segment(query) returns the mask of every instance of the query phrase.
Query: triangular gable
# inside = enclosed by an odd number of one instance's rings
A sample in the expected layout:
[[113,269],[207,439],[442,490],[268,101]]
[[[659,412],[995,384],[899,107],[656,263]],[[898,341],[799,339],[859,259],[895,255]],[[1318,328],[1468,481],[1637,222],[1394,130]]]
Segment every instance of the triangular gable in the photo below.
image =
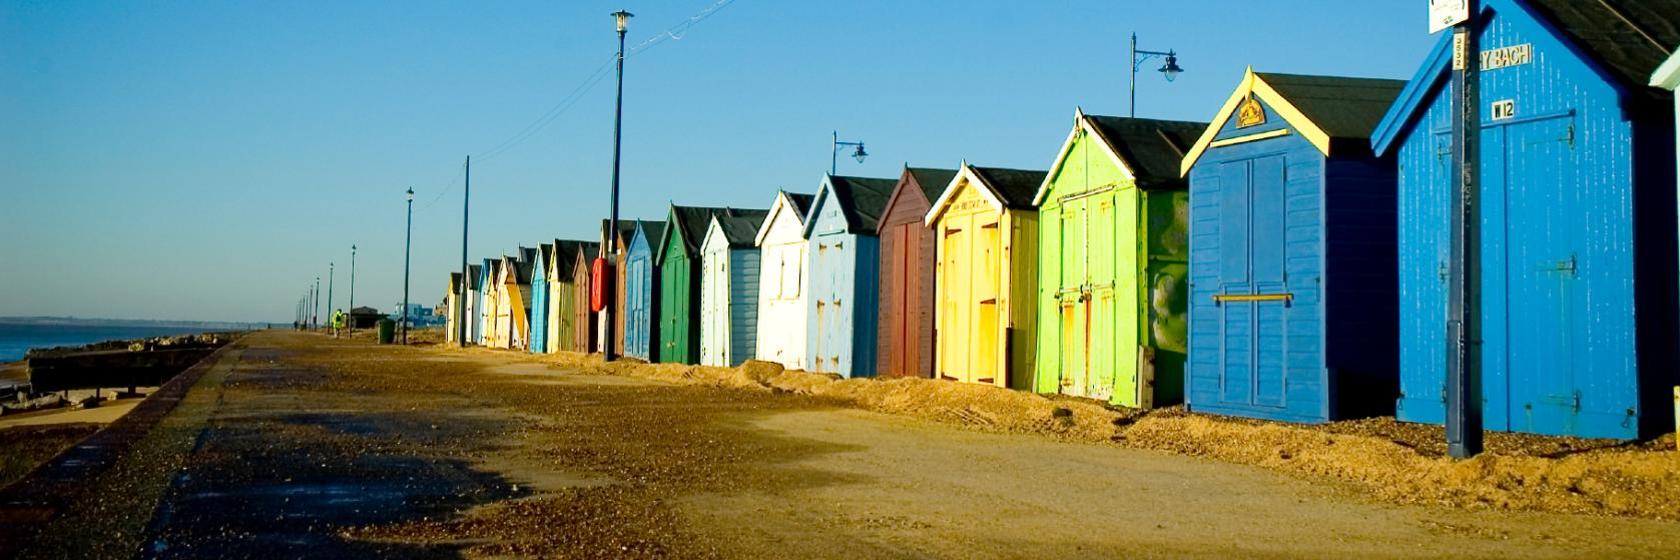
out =
[[715,240],[720,240],[727,249],[729,244],[726,235],[720,222],[718,216],[714,215],[711,219],[704,236],[700,242],[699,246],[703,255]]
[[1242,102],[1252,96],[1261,100],[1299,134],[1326,156],[1330,155],[1331,138],[1321,127],[1310,119],[1249,67],[1245,71],[1242,80],[1227,101],[1210,121],[1207,129],[1187,153],[1180,167],[1180,176],[1186,176],[1193,165],[1207,149],[1211,147],[1216,136],[1235,113]]
[[943,192],[937,201],[935,201],[924,219],[924,224],[931,227],[948,208],[963,185],[967,185],[971,188],[977,188],[983,198],[1000,213],[1008,209],[1001,197],[965,160],[961,165],[957,174]]
[[1131,165],[1127,164],[1114,147],[1084,114],[1081,108],[1076,107],[1074,118],[1075,123],[1040,187],[1033,199],[1033,205],[1041,205],[1048,194],[1051,184],[1063,166],[1073,147],[1082,135],[1092,138],[1103,139],[1097,143],[1103,147],[1103,151],[1120,170],[1125,178],[1136,181],[1136,177]]
[[913,187],[916,192],[908,196],[925,196],[915,176],[910,171],[910,169],[906,163],[898,181],[889,197],[883,212],[883,219],[876,224],[876,236],[882,235],[882,229],[886,223],[885,217],[890,215],[891,211],[900,201],[900,197],[907,196],[905,192]]
[[[1371,143],[1375,153],[1382,155],[1395,148],[1395,144],[1416,122],[1427,109],[1427,104],[1446,85],[1451,72],[1451,33],[1443,33],[1406,87],[1372,134]],[[1620,78],[1555,24],[1540,15],[1529,3],[1518,0],[1487,0],[1483,5],[1481,18],[1486,22],[1507,15],[1521,15],[1514,20],[1527,29],[1523,36],[1536,44],[1537,50],[1567,51],[1613,89],[1625,104],[1631,87],[1640,87],[1645,84],[1630,83]]]
[[791,217],[803,229],[806,216],[804,212],[795,201],[793,197],[800,196],[795,193],[791,193],[784,190],[779,190],[776,199],[771,208],[768,215],[760,226],[754,240],[755,245],[762,246],[775,221],[785,214]]

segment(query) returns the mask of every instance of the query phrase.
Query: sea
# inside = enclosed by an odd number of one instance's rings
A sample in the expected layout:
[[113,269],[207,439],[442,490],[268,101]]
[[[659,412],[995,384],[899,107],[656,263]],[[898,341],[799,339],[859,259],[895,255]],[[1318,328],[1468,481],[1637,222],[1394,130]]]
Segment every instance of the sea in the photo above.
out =
[[123,340],[172,335],[193,334],[206,331],[204,326],[135,325],[22,324],[0,322],[0,364],[23,359],[27,351],[33,348],[46,348],[62,346],[77,346],[111,340]]

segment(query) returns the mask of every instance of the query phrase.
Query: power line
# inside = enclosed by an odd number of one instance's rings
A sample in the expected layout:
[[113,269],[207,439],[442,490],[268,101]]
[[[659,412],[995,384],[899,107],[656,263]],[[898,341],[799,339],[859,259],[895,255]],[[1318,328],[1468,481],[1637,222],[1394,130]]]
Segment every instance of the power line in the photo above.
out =
[[[616,52],[589,74],[572,90],[541,115],[514,134],[491,148],[471,156],[483,162],[504,154],[533,137],[577,104],[582,98],[608,75],[616,59]],[[680,40],[695,26],[736,0],[718,0],[712,4],[668,29],[645,40],[629,49],[626,54],[627,58],[641,53],[669,40]],[[459,184],[459,179],[452,177],[439,182],[438,194],[420,209],[426,211],[439,202]]]

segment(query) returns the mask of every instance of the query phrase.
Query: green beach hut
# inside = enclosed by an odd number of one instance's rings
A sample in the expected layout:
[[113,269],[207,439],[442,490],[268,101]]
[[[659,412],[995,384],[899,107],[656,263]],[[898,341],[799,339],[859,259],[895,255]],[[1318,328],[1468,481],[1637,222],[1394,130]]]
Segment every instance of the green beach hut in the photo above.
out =
[[1203,123],[1088,115],[1076,109],[1073,128],[1033,201],[1039,208],[1040,248],[1036,391],[1100,399],[1120,406],[1147,408],[1180,402],[1186,346],[1186,282],[1188,263],[1188,194],[1178,169],[1185,152],[1207,126]]

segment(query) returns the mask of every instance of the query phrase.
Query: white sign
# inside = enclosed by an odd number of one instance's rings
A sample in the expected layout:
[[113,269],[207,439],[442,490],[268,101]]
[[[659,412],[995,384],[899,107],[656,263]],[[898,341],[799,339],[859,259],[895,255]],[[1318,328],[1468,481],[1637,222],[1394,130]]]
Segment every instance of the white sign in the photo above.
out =
[[1491,103],[1491,120],[1503,120],[1515,117],[1515,109],[1514,100],[1510,99],[1503,99]]
[[1429,15],[1430,33],[1434,34],[1468,20],[1469,16],[1468,0],[1429,0]]
[[1482,70],[1490,70],[1533,63],[1533,45],[1529,43],[1522,44],[1481,51],[1480,56],[1480,66]]

